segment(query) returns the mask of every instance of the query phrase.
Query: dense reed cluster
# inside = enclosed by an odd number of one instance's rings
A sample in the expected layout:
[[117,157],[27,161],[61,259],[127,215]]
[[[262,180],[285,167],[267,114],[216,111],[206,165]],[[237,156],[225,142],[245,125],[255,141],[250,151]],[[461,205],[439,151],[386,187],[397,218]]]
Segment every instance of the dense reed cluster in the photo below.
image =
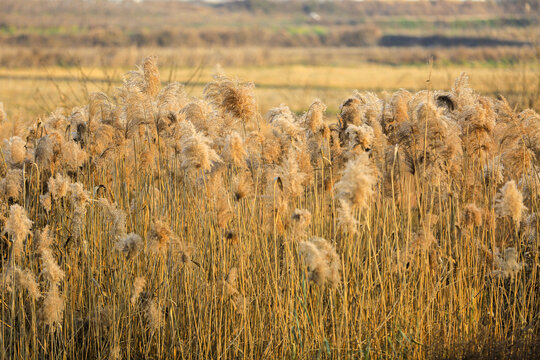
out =
[[138,70],[126,74],[115,94],[93,93],[87,105],[69,110],[60,109],[34,124],[25,133],[2,141],[0,163],[1,286],[0,291],[0,358],[230,358],[401,357],[422,358],[434,352],[444,354],[471,339],[498,340],[519,339],[524,344],[537,338],[539,329],[539,252],[540,116],[531,110],[516,111],[503,99],[484,98],[469,87],[466,74],[460,75],[451,91],[399,91],[385,96],[356,92],[342,103],[337,121],[325,116],[326,106],[317,98],[301,116],[282,104],[263,115],[258,111],[253,85],[219,74],[205,87],[203,99],[190,98],[178,82],[162,86],[155,58],[149,57]]

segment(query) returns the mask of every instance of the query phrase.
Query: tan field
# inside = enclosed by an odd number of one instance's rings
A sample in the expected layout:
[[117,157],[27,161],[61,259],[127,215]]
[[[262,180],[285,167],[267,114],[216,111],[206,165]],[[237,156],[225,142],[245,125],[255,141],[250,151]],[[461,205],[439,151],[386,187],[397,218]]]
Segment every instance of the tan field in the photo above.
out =
[[[480,93],[492,96],[504,95],[515,105],[537,108],[540,103],[540,68],[536,62],[519,66],[494,68],[486,66],[465,67],[456,65],[431,67],[427,64],[423,66],[389,66],[378,64],[360,64],[356,66],[323,66],[289,65],[265,67],[244,67],[166,68],[162,69],[164,80],[184,83],[189,95],[200,96],[204,86],[219,69],[227,74],[255,84],[258,103],[262,112],[286,102],[294,112],[300,113],[305,110],[314,98],[320,98],[327,104],[329,113],[337,113],[340,103],[355,90],[370,91],[383,96],[402,88],[412,91],[417,91],[431,88],[448,90],[452,87],[454,79],[463,71],[470,76],[471,85]],[[69,68],[47,67],[41,69],[35,68],[0,69],[0,98],[10,118],[28,123],[53,111],[58,107],[73,107],[88,100],[88,94],[100,90],[114,96],[114,89],[121,84],[121,76],[129,69],[121,68]]]

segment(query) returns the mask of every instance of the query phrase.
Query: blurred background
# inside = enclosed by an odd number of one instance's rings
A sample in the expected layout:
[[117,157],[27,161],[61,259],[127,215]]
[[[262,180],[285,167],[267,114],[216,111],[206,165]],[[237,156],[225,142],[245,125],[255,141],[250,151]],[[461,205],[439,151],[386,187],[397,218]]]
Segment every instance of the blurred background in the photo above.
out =
[[340,103],[355,89],[382,93],[404,88],[411,90],[451,88],[456,77],[464,70],[469,74],[472,86],[480,93],[506,96],[513,106],[540,109],[540,6],[538,0],[523,1],[272,1],[266,0],[222,1],[218,0],[200,1],[15,0],[1,0],[0,5],[0,96],[14,133],[21,126],[60,107],[68,108],[85,103],[88,93],[99,90],[114,96],[114,90],[121,82],[122,76],[148,55],[157,55],[162,82],[181,81],[191,95],[200,95],[205,84],[219,69],[231,76],[254,82],[261,112],[285,102],[295,112],[305,111],[315,96],[321,98],[331,114],[337,111]]

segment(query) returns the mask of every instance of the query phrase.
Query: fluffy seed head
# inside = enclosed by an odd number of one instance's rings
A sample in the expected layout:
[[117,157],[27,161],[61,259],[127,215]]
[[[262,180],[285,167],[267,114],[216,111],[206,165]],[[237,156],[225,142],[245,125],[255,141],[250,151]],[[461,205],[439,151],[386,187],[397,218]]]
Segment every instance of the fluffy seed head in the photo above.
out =
[[240,135],[235,131],[226,138],[225,142],[225,146],[223,150],[223,159],[239,167],[245,166],[245,161],[247,153],[244,147],[244,142]]
[[25,146],[26,145],[24,140],[17,136],[15,136],[4,140],[3,149],[5,159],[11,167],[20,167],[24,161],[26,157],[27,152]]
[[163,320],[163,316],[160,305],[154,300],[156,299],[150,298],[146,303],[144,309],[145,318],[149,327],[154,330],[157,330],[162,327],[164,322]]
[[328,107],[319,99],[314,99],[307,112],[304,116],[304,122],[306,127],[314,134],[318,133],[323,128],[324,124],[324,113]]
[[144,92],[152,98],[156,96],[159,92],[160,86],[160,76],[159,71],[157,67],[157,57],[147,57],[144,61],[143,66],[145,85]]
[[134,282],[133,287],[133,292],[130,300],[132,304],[136,304],[140,297],[146,285],[146,281],[144,277],[137,277]]
[[182,167],[192,169],[206,171],[210,171],[213,164],[221,161],[221,160],[217,153],[210,146],[212,142],[209,138],[205,137],[203,134],[198,132],[194,129],[192,129],[192,133],[184,136],[181,142],[181,149],[183,160]]
[[21,256],[23,251],[24,245],[24,239],[30,234],[30,230],[33,223],[27,216],[25,209],[19,205],[15,204],[10,207],[10,213],[8,218],[5,224],[4,232],[10,234],[13,238],[13,254],[16,258]]
[[117,250],[123,252],[129,258],[133,257],[139,250],[142,244],[142,238],[138,235],[134,233],[130,233],[121,238],[116,244],[115,246]]
[[223,75],[218,75],[214,76],[214,81],[208,84],[204,90],[205,98],[209,100],[212,104],[219,108],[222,112],[227,113],[245,122],[249,122],[256,115],[256,105],[254,93],[255,87],[253,83],[243,83],[237,80],[232,80]]
[[296,240],[306,236],[306,231],[308,227],[311,223],[312,215],[308,210],[304,209],[295,209],[292,216],[293,236]]
[[49,326],[49,331],[54,331],[56,327],[60,326],[63,319],[64,308],[65,306],[64,300],[59,291],[58,285],[52,284],[48,292],[46,293],[44,301],[40,310],[40,316],[41,320],[44,325]]
[[6,290],[13,292],[16,288],[20,287],[28,291],[29,296],[34,300],[36,300],[42,296],[40,291],[34,275],[31,271],[27,269],[23,270],[14,265],[4,270],[4,272],[0,274],[0,281],[5,284]]
[[64,197],[66,197],[70,188],[70,181],[64,178],[61,174],[57,173],[55,177],[49,178],[48,182],[48,186],[49,192],[54,200],[56,201]]
[[477,227],[481,225],[482,223],[482,212],[474,203],[470,203],[465,206],[463,210],[463,224],[466,226],[472,226]]
[[23,175],[22,170],[14,169],[10,169],[4,178],[0,180],[0,190],[2,194],[6,199],[9,198],[17,199],[19,196],[22,190]]
[[515,181],[511,180],[504,185],[500,190],[495,199],[495,209],[498,216],[501,217],[510,216],[514,221],[517,225],[522,220],[523,213],[526,209],[523,203],[523,197],[521,193],[517,188]]
[[50,247],[53,242],[53,238],[48,226],[47,226],[39,232],[38,251],[40,255],[42,263],[42,275],[48,280],[50,284],[57,284],[62,281],[65,275],[64,271],[60,268],[55,259],[51,248]]
[[518,262],[518,254],[516,249],[512,247],[507,248],[501,253],[499,249],[495,247],[495,251],[493,253],[493,261],[494,269],[491,274],[493,276],[497,276],[505,278],[515,276],[521,270],[523,265]]
[[368,155],[364,153],[362,153],[347,163],[341,179],[335,184],[334,188],[336,192],[336,198],[339,200],[344,200],[350,203],[351,207],[362,209],[368,206],[369,201],[373,194],[373,187],[376,182],[376,177],[374,176],[374,172],[370,165]]
[[166,223],[159,220],[155,220],[152,224],[147,236],[148,241],[149,245],[149,249],[154,253],[158,253],[163,254],[168,250],[169,244],[171,242],[171,238],[173,234],[169,227]]
[[340,279],[339,268],[340,270],[340,260],[333,246],[326,240],[322,238],[315,237],[299,243],[299,252],[301,257],[307,266],[310,280],[322,286],[323,285],[327,284],[331,287],[335,287],[339,283]]

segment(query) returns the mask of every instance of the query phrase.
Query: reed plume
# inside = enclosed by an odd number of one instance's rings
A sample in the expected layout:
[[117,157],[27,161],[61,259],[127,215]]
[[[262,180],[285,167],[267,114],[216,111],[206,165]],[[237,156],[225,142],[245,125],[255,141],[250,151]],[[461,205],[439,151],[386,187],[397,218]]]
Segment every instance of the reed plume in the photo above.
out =
[[521,193],[517,188],[515,181],[511,180],[504,185],[497,194],[495,201],[495,210],[499,218],[500,217],[510,216],[517,226],[520,222],[522,220],[523,214],[526,209],[523,203],[523,197]]
[[238,268],[234,267],[229,270],[229,271],[227,275],[222,280],[218,282],[219,287],[221,290],[221,294],[224,296],[233,296],[238,294],[238,290],[236,288],[236,283],[238,274],[237,273],[237,269]]
[[324,127],[324,113],[328,107],[318,98],[313,100],[313,101],[309,107],[308,111],[303,115],[303,121],[307,129],[308,129],[314,134],[319,133]]
[[193,129],[192,134],[187,134],[181,139],[182,165],[183,168],[205,171],[210,171],[213,165],[222,161],[221,159],[214,149],[211,148],[212,141],[199,132]]
[[28,153],[26,147],[26,142],[18,136],[15,136],[8,139],[4,139],[2,148],[5,159],[8,165],[12,168],[21,168],[23,164],[27,158]]
[[238,167],[242,167],[246,166],[245,162],[247,154],[244,146],[244,142],[241,136],[237,132],[233,131],[225,140],[225,145],[222,154],[223,159],[228,162]]
[[39,232],[38,251],[40,255],[42,265],[42,269],[41,274],[48,280],[49,284],[59,284],[64,278],[65,274],[64,272],[57,263],[54,257],[51,247],[53,243],[53,238],[48,225]]
[[482,222],[482,212],[474,203],[470,203],[465,206],[463,210],[462,221],[463,225],[467,227],[477,227],[481,226]]
[[142,245],[142,238],[138,235],[134,233],[131,233],[126,235],[119,239],[115,246],[117,250],[124,253],[128,259],[136,255]]
[[[363,153],[348,161],[343,171],[341,179],[334,185],[335,194],[336,198],[339,202],[341,215],[345,215],[344,212],[349,212],[354,209],[363,209],[367,207],[374,193],[373,187],[377,180],[368,158],[367,154]],[[350,214],[343,218],[350,218]]]
[[49,331],[54,331],[60,327],[63,320],[65,305],[65,301],[59,290],[58,285],[53,283],[46,294],[39,313],[41,321],[44,325],[49,327]]
[[340,268],[340,259],[332,245],[325,239],[317,237],[313,237],[307,241],[300,242],[298,247],[300,255],[307,267],[309,279],[321,286],[327,284],[331,287],[337,286],[340,281],[340,276],[339,272]]
[[172,240],[174,240],[174,235],[167,224],[165,222],[158,220],[154,220],[151,225],[150,229],[147,234],[148,244],[149,250],[154,253],[158,254],[162,254],[166,253]]
[[31,299],[36,300],[40,298],[41,294],[38,283],[37,283],[34,275],[31,271],[27,269],[23,270],[19,268],[15,265],[11,265],[11,267],[7,267],[0,275],[0,279],[4,285],[6,290],[13,293],[15,289],[20,288],[25,289],[28,293]]
[[11,205],[8,219],[5,223],[4,232],[12,236],[12,254],[15,259],[19,258],[23,254],[24,248],[24,241],[26,237],[30,234],[30,230],[33,223],[27,216],[26,210],[19,205],[15,204]]
[[157,301],[152,297],[145,300],[143,304],[144,314],[147,324],[153,331],[158,330],[164,325],[164,321],[161,307]]
[[501,253],[497,247],[493,252],[493,262],[494,268],[490,275],[497,277],[504,277],[502,278],[512,277],[516,276],[523,267],[522,263],[518,262],[518,253],[516,249],[512,247],[507,248]]
[[291,217],[292,221],[292,233],[293,239],[298,240],[302,239],[308,236],[306,232],[311,223],[312,217],[311,213],[305,209],[295,209]]
[[203,91],[205,98],[211,103],[218,108],[225,114],[229,114],[241,120],[245,123],[249,122],[254,119],[257,109],[254,92],[255,87],[253,83],[243,83],[237,80],[232,80],[221,74],[214,75],[214,81],[205,86]]
[[159,71],[157,67],[157,57],[152,56],[146,58],[143,63],[144,80],[145,80],[144,92],[152,98],[156,97],[160,89],[161,84],[160,83],[160,76]]
[[140,297],[143,292],[146,285],[146,281],[144,277],[137,277],[134,281],[132,295],[130,300],[131,304],[135,305],[138,301]]
[[67,196],[70,189],[71,184],[69,180],[65,178],[58,172],[54,177],[50,177],[48,181],[48,190],[53,199],[57,201]]
[[16,169],[10,169],[4,178],[0,179],[0,191],[2,195],[5,199],[18,199],[22,191],[23,179],[23,175],[22,170]]

